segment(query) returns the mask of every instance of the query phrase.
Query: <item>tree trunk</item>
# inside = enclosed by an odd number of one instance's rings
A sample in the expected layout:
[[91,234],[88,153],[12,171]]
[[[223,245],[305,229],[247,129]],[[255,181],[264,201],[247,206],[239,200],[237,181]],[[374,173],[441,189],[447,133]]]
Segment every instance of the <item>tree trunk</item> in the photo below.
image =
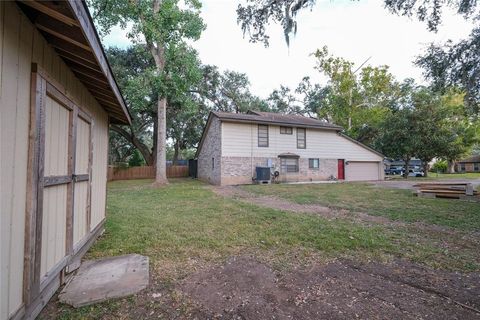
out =
[[153,145],[152,149],[153,161],[153,166],[157,167],[156,166],[157,152],[156,153],[157,148],[157,144],[158,126],[158,117],[155,113],[155,119],[157,119],[157,121],[153,121],[154,124],[153,129]]
[[174,147],[173,164],[174,165],[178,165],[179,151],[179,143],[177,142],[175,142]]
[[430,161],[424,161],[422,160],[424,175],[424,177],[427,177],[428,175],[428,162]]
[[139,150],[143,157],[147,165],[151,166],[152,164],[153,166],[154,159],[153,155],[149,150],[148,146],[147,146],[137,138],[133,132],[129,132],[119,126],[115,125],[111,125],[110,127],[111,129],[119,134],[132,144],[137,150]]
[[166,174],[166,98],[159,98],[157,105],[157,118],[158,126],[157,139],[156,162],[156,169],[155,182],[154,184],[158,186],[168,184],[168,180]]
[[451,174],[455,173],[455,161],[453,160],[448,160],[447,163],[447,173],[451,173]]
[[409,157],[402,160],[404,160],[404,173],[403,177],[406,179],[408,179],[409,169],[409,163],[410,159]]

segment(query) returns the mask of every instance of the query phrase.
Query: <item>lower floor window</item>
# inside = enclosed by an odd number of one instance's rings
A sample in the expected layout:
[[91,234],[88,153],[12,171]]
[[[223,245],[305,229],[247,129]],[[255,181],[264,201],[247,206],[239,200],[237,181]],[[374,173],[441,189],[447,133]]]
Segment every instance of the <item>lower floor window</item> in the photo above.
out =
[[466,171],[466,167],[464,163],[461,163],[460,166],[460,170],[461,172],[465,172]]
[[319,159],[317,158],[310,158],[309,161],[309,168],[312,169],[318,169],[319,167]]
[[298,158],[280,158],[281,167],[281,171],[284,172],[297,172],[299,171]]
[[480,163],[474,163],[474,171],[480,171]]

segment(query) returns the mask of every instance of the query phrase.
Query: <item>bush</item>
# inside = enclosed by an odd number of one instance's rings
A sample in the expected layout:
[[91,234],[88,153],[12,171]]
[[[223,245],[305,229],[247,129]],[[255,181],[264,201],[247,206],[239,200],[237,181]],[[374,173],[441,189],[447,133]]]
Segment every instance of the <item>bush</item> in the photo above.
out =
[[438,172],[443,173],[447,172],[448,165],[446,160],[441,160],[436,162],[432,165],[431,170],[433,172]]
[[145,162],[142,155],[141,154],[138,150],[135,150],[132,156],[129,158],[128,163],[129,167],[141,166],[145,164]]

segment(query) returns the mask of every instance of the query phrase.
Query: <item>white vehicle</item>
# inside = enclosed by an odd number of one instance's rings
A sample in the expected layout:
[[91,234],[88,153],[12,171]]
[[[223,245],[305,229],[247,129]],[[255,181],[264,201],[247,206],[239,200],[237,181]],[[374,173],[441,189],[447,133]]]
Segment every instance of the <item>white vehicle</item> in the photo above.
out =
[[424,172],[419,170],[420,169],[410,169],[408,175],[410,177],[422,177],[424,176]]

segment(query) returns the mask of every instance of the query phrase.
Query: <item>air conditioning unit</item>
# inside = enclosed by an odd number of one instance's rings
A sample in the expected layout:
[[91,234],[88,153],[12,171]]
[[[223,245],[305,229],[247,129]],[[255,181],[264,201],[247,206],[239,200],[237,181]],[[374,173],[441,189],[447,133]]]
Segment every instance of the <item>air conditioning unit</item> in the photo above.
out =
[[271,172],[269,167],[256,167],[256,176],[255,181],[260,184],[267,184],[271,182]]

